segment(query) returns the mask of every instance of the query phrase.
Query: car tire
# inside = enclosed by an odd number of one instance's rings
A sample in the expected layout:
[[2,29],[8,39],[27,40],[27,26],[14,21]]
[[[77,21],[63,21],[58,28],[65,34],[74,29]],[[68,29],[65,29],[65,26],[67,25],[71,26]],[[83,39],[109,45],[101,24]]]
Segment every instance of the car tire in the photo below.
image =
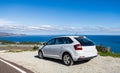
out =
[[62,59],[64,64],[68,66],[72,65],[73,64],[73,60],[71,56],[67,53],[65,53],[64,55],[63,53],[63,58]]
[[38,52],[38,56],[41,60],[43,58],[43,54],[41,50]]

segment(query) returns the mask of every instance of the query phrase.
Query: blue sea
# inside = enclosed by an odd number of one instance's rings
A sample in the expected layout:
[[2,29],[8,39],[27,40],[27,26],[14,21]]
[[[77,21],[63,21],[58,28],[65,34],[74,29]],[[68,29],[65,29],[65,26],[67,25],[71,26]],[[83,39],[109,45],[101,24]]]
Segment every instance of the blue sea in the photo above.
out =
[[[96,44],[97,45],[104,45],[106,47],[110,47],[110,49],[111,51],[116,53],[120,53],[120,35],[86,35],[89,39],[93,40]],[[18,42],[45,42],[54,37],[61,36],[59,35],[29,35],[25,36],[14,36],[0,37],[0,40],[4,40]]]

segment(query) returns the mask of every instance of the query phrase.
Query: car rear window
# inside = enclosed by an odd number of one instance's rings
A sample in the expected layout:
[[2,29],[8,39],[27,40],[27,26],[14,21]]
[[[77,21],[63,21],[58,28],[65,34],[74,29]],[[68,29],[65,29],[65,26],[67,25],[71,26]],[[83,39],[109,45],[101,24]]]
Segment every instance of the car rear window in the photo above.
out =
[[91,46],[96,45],[94,43],[86,38],[82,38],[78,37],[79,38],[74,38],[83,46]]

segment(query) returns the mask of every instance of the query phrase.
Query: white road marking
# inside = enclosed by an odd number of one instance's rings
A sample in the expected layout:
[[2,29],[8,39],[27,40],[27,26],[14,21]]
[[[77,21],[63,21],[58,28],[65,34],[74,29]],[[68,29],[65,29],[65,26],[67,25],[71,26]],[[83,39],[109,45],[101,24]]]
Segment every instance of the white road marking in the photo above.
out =
[[0,60],[1,61],[8,65],[21,72],[22,73],[28,73],[23,70],[7,62],[1,59]]

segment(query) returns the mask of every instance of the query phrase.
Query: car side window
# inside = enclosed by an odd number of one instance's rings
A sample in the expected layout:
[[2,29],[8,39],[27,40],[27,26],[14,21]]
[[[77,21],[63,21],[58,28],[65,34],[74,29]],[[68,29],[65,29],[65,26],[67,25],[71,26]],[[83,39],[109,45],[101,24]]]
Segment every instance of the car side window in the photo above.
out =
[[51,45],[55,44],[55,39],[51,39],[53,40],[48,41],[46,45]]
[[56,40],[55,44],[64,44],[64,39],[62,38],[56,38]]
[[64,37],[60,37],[62,38],[56,38],[55,44],[70,44],[74,42],[69,38],[65,37]]

